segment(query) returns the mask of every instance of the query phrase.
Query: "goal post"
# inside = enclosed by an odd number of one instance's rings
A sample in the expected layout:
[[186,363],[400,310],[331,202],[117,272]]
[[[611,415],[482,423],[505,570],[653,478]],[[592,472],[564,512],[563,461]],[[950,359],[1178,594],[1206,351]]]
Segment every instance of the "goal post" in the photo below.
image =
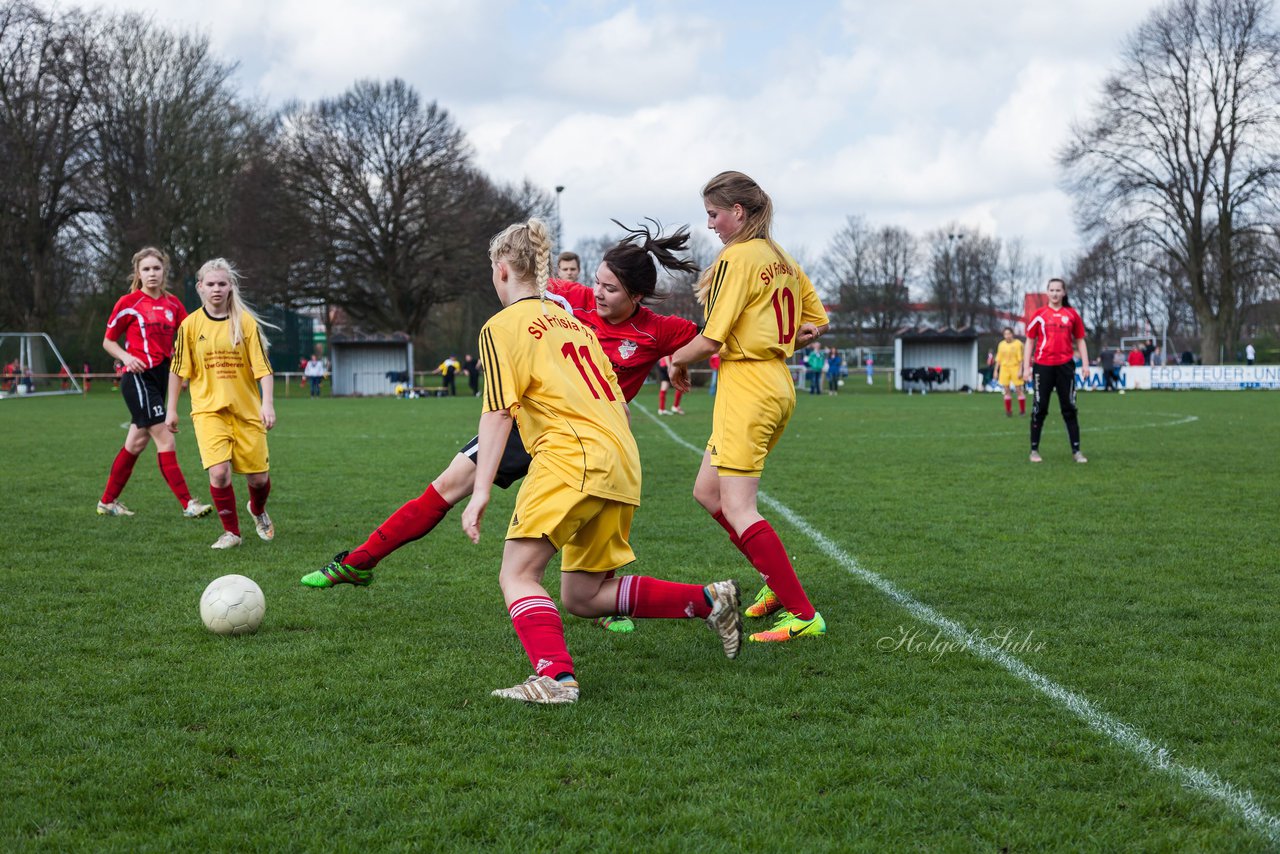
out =
[[23,397],[82,393],[80,383],[49,335],[45,333],[0,332],[0,399]]

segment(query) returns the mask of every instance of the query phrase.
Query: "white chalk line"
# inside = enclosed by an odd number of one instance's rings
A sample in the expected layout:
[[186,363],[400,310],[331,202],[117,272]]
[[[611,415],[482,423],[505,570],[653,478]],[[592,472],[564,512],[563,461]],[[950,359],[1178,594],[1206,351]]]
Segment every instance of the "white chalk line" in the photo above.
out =
[[[1280,845],[1280,818],[1267,812],[1248,789],[1242,789],[1208,771],[1175,761],[1170,749],[1148,738],[1138,729],[1097,708],[1089,699],[1058,684],[1034,670],[1025,663],[914,598],[874,572],[864,569],[856,560],[792,510],[762,491],[758,494],[761,501],[811,540],[828,556],[852,575],[878,590],[920,621],[936,627],[951,640],[985,660],[999,665],[1075,715],[1089,727],[1135,755],[1152,768],[1167,773],[1185,787],[1224,805],[1274,844]],[[705,450],[688,442],[646,409],[641,410],[675,442],[701,456]]]

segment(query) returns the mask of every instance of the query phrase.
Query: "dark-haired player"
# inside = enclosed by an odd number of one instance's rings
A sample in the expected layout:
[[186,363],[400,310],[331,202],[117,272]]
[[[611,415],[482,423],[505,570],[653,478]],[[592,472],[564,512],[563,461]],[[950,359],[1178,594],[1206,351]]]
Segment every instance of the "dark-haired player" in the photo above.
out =
[[1089,376],[1089,360],[1084,326],[1081,316],[1069,303],[1064,279],[1052,277],[1047,284],[1048,305],[1036,311],[1028,322],[1026,334],[1028,344],[1024,358],[1023,377],[1034,382],[1030,462],[1039,463],[1043,460],[1038,450],[1043,424],[1048,411],[1050,393],[1057,391],[1061,414],[1068,433],[1074,460],[1078,463],[1086,463],[1087,459],[1081,452],[1075,388],[1075,356],[1080,356],[1084,378]]

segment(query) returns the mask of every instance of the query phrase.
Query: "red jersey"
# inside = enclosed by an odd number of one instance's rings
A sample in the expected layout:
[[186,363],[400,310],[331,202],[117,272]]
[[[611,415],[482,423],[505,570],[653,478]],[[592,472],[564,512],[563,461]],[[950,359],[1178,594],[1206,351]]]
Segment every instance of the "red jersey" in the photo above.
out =
[[1026,337],[1031,345],[1033,363],[1044,365],[1057,365],[1072,361],[1075,355],[1075,341],[1085,338],[1086,332],[1082,319],[1074,308],[1064,306],[1056,310],[1048,305],[1035,312],[1026,327]]
[[131,355],[142,359],[149,368],[157,367],[173,355],[175,331],[187,315],[185,308],[175,296],[166,293],[154,299],[140,289],[119,298],[107,321],[106,338],[118,342],[124,337],[123,348]]
[[629,402],[637,395],[654,364],[692,340],[699,333],[696,324],[683,318],[658,314],[641,304],[632,316],[617,324],[609,324],[597,315],[594,289],[577,283],[553,279],[548,282],[548,290],[565,298],[569,303],[576,318],[585,323],[594,331],[603,350],[610,360],[625,398]]

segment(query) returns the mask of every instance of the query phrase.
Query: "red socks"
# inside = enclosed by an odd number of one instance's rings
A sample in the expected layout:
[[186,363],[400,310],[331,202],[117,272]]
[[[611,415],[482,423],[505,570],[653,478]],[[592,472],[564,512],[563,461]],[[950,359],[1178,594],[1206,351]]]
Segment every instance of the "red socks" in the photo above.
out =
[[1018,403],[1019,401],[1019,407],[1020,415],[1025,415],[1026,409],[1026,401],[1025,397],[1020,397]]
[[192,498],[177,459],[176,451],[159,452],[157,457],[161,473],[184,511]]
[[103,503],[109,504],[117,499],[128,482],[137,459],[137,455],[132,454],[126,449],[122,447],[112,464],[108,480],[101,499]]
[[666,410],[666,405],[667,391],[659,391],[659,410]]
[[383,559],[404,544],[424,537],[446,516],[452,506],[445,501],[431,484],[421,496],[406,503],[369,535],[367,541],[351,552],[345,560],[345,565],[364,570],[372,569]]
[[675,393],[674,400],[674,408],[679,408],[681,403],[684,392],[678,389],[677,389]]
[[801,619],[811,619],[815,612],[797,576],[781,541],[767,520],[763,519],[750,527],[741,537],[741,549],[782,603],[785,609]]
[[239,536],[240,533],[234,488],[233,486],[219,487],[210,485],[210,493],[220,521],[226,531]]
[[711,606],[707,604],[703,586],[667,581],[644,576],[625,576],[619,579],[616,608],[619,615],[627,615],[639,618],[705,618],[710,614]]
[[248,485],[249,497],[249,508],[251,513],[255,515],[261,515],[265,510],[265,505],[271,490],[271,483],[269,479],[261,486]]
[[1007,415],[1011,415],[1012,411],[1012,402],[1011,398],[1006,397],[1003,401],[1005,410]]
[[553,601],[545,596],[529,596],[517,600],[510,605],[509,610],[513,626],[536,674],[556,678],[565,673],[574,674],[573,662],[567,650],[561,617]]

